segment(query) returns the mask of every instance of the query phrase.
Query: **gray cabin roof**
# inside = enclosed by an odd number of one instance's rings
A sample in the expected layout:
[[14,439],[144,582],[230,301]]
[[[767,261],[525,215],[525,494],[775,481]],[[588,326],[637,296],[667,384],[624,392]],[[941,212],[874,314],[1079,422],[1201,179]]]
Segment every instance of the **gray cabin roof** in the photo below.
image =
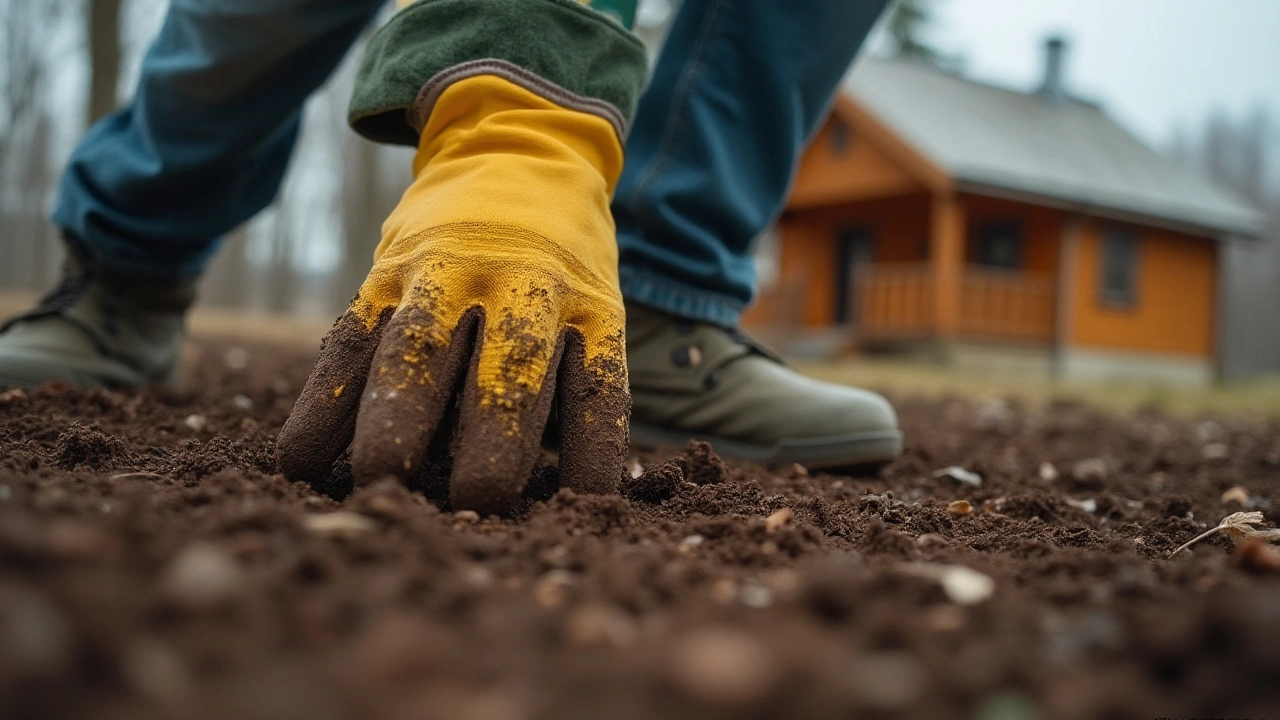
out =
[[1105,115],[1097,106],[1072,99],[1054,102],[1041,96],[973,82],[916,61],[864,57],[855,64],[843,83],[847,93],[929,161],[951,176],[962,189],[1035,196],[1090,212],[1166,223],[1218,234],[1260,235],[1266,228],[1265,216],[1227,189],[1152,150]]

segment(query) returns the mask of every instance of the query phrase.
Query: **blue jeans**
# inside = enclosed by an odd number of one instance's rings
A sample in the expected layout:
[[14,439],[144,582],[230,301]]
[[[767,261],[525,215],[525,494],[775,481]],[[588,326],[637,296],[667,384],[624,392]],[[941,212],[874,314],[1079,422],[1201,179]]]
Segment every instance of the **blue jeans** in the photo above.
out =
[[[748,245],[780,210],[803,145],[821,120],[840,79],[887,0],[685,0],[637,113],[627,144],[628,160],[615,197],[623,292],[627,299],[681,316],[733,326],[755,291],[755,276]],[[226,232],[261,211],[276,195],[298,134],[303,103],[328,77],[384,0],[172,0],[161,30],[145,56],[133,103],[96,124],[77,147],[62,177],[53,221],[84,243],[95,261],[116,271],[155,278],[199,274]]]

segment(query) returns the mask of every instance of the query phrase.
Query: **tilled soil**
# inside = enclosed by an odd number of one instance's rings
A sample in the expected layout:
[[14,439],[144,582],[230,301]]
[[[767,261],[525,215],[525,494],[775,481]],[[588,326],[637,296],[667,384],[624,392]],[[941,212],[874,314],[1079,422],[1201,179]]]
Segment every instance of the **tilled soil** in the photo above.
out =
[[[1183,422],[1151,412],[1123,419],[1072,403],[1030,408],[1014,402],[895,398],[908,439],[907,455],[880,472],[849,477],[722,462],[702,445],[632,459],[621,498],[560,493],[551,463],[536,470],[519,517],[503,520],[447,511],[440,482],[428,473],[414,489],[384,485],[355,490],[340,467],[322,489],[288,483],[274,472],[274,439],[311,364],[309,354],[207,342],[195,348],[184,392],[150,391],[134,395],[49,388],[0,394],[0,718],[464,719],[603,718],[1067,718],[1260,717],[1280,715],[1280,585],[1270,549],[1214,537],[1170,558],[1170,551],[1234,511],[1261,510],[1268,528],[1280,521],[1280,424],[1246,417]],[[937,473],[952,465],[981,475],[980,487]]]

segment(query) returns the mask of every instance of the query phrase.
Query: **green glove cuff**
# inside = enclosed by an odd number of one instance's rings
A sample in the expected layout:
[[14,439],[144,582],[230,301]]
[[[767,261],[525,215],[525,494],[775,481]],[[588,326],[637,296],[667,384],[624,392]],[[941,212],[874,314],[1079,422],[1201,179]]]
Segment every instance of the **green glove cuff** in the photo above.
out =
[[601,115],[616,126],[621,136],[634,110],[646,76],[646,53],[639,39],[606,16],[570,0],[420,0],[399,13],[373,36],[359,71],[349,110],[349,123],[360,135],[377,142],[417,146],[423,121],[444,85],[470,75],[483,73],[503,75],[561,105]]

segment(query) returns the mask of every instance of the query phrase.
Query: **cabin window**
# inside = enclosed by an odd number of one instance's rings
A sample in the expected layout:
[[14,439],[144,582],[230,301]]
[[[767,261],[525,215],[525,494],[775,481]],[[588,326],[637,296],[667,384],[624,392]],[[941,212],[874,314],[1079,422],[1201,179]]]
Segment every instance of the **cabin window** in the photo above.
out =
[[1023,260],[1023,239],[1021,226],[1016,223],[1005,222],[983,224],[978,226],[976,234],[976,245],[973,252],[973,261],[982,266],[1005,269],[1021,269]]
[[1102,243],[1100,298],[1103,304],[1122,307],[1130,307],[1135,304],[1137,296],[1137,272],[1139,241],[1136,232],[1129,228],[1113,226],[1103,230]]
[[848,149],[852,142],[852,130],[845,122],[838,118],[833,118],[830,127],[830,132],[828,137],[829,147],[833,155],[841,155]]

